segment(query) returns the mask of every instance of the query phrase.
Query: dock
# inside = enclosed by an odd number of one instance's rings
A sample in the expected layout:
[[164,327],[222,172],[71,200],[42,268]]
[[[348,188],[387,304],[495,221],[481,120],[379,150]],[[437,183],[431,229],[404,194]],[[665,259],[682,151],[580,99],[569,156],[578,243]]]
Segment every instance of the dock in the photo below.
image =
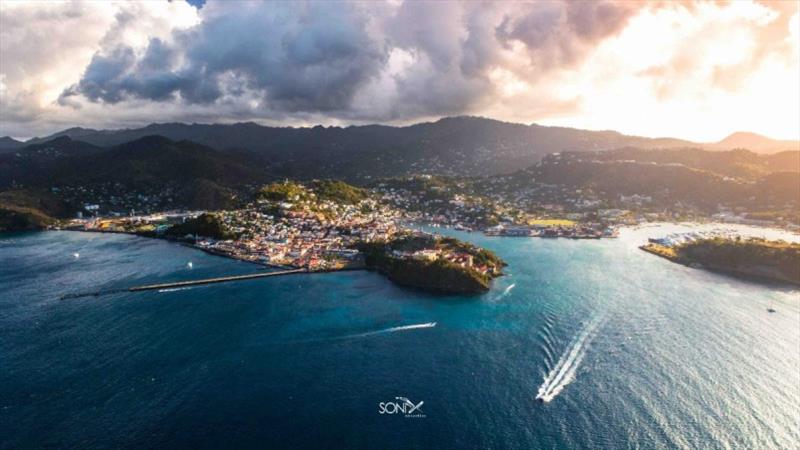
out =
[[262,272],[251,274],[227,276],[193,280],[134,286],[126,288],[91,292],[66,294],[60,297],[61,300],[93,296],[98,296],[126,292],[137,292],[153,290],[170,289],[236,281],[248,280],[262,278],[313,272],[309,272],[306,268],[266,272]]

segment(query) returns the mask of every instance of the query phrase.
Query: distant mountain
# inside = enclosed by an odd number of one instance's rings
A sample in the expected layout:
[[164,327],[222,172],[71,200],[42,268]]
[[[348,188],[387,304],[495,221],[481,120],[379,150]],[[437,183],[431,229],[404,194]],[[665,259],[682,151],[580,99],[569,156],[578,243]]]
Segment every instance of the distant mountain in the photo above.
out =
[[274,168],[286,176],[298,178],[330,177],[353,178],[388,176],[406,173],[434,173],[456,175],[487,175],[510,172],[535,163],[550,152],[602,150],[630,146],[646,148],[683,147],[693,144],[679,139],[654,139],[625,135],[612,131],[590,131],[568,128],[516,124],[475,117],[455,117],[403,127],[377,125],[342,127],[284,128],[267,127],[252,123],[221,125],[185,124],[175,123],[153,124],[138,129],[100,130],[73,128],[42,139],[33,139],[28,143],[35,143],[61,136],[67,136],[100,146],[114,146],[149,135],[160,135],[173,140],[190,140],[219,150],[246,149],[270,161]]
[[[85,183],[110,181],[139,184],[169,180],[174,181],[187,181],[198,178],[205,178],[233,183],[246,182],[260,176],[262,162],[243,152],[221,152],[190,141],[176,141],[160,136],[147,136],[107,148],[101,147],[63,135],[50,141],[26,146],[16,152],[0,156],[4,171],[0,173],[0,184],[17,173],[27,180],[45,180],[50,184],[78,182]],[[16,169],[25,169],[21,173]]]
[[107,152],[107,149],[83,142],[74,140],[65,136],[61,136],[50,141],[26,146],[13,152],[0,153],[0,189],[4,189],[14,185],[42,185],[58,181],[57,174],[68,172],[74,170],[77,177],[81,168],[75,165],[78,161],[88,160],[90,155]]
[[757,152],[797,149],[796,143],[777,141],[749,133],[737,133],[719,143],[705,144],[670,138],[657,139],[624,135],[614,131],[592,131],[569,128],[518,124],[477,117],[454,117],[403,127],[378,125],[304,128],[262,126],[254,123],[209,124],[160,123],[132,129],[102,130],[71,128],[47,137],[31,139],[27,144],[41,143],[62,136],[105,147],[118,145],[150,135],[160,135],[176,141],[189,140],[218,150],[243,149],[253,152],[270,161],[276,170],[289,177],[300,178],[336,177],[353,179],[412,173],[476,176],[509,173],[537,162],[546,154],[565,151],[591,151],[633,147],[649,149],[691,147],[719,150],[750,148]]
[[100,189],[108,193],[158,193],[167,190],[174,191],[174,205],[202,208],[225,208],[240,187],[250,184],[256,185],[267,180],[268,172],[262,160],[243,152],[221,152],[190,141],[175,141],[159,136],[148,136],[108,148],[101,147],[62,136],[50,141],[27,146],[12,154],[0,154],[0,190],[13,188],[74,190],[79,189]]
[[800,150],[800,141],[782,140],[776,140],[755,133],[745,132],[737,132],[716,143],[706,144],[705,147],[712,150],[743,149],[747,149],[757,153],[769,153],[778,151],[795,150]]
[[575,156],[585,159],[589,158],[602,161],[635,161],[641,163],[653,163],[661,165],[682,165],[690,168],[709,171],[719,175],[751,181],[770,173],[786,171],[793,172],[800,172],[800,151],[786,151],[770,154],[758,154],[748,150],[739,149],[735,150],[713,151],[690,148],[662,149],[647,150],[636,148],[624,148],[589,154],[576,154]]
[[150,186],[165,182],[184,183],[199,179],[205,179],[228,185],[234,185],[256,181],[261,178],[264,171],[260,163],[244,154],[227,154],[190,141],[174,141],[161,136],[148,136],[116,146],[109,151],[78,161],[87,166],[76,176],[83,182],[101,182],[112,181],[125,184]]
[[519,189],[542,183],[595,192],[607,200],[635,194],[653,197],[654,204],[667,206],[679,202],[691,204],[713,212],[720,203],[744,206],[754,209],[788,210],[796,215],[800,207],[800,152],[785,152],[769,155],[758,155],[747,150],[711,151],[696,149],[679,149],[647,150],[627,148],[610,151],[592,153],[580,152],[567,152],[547,156],[539,164],[514,173],[506,181]]
[[21,141],[18,141],[8,136],[3,136],[5,137],[0,137],[0,153],[11,151],[24,147],[27,144]]

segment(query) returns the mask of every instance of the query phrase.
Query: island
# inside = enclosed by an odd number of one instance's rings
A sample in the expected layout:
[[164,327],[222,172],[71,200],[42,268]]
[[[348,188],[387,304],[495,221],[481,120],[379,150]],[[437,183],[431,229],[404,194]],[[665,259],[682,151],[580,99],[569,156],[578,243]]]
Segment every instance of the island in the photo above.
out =
[[756,280],[762,280],[800,285],[800,244],[781,241],[771,241],[759,238],[751,238],[720,236],[713,236],[677,241],[665,238],[653,239],[641,249],[674,262],[690,266]]
[[384,274],[397,284],[436,292],[452,294],[475,294],[489,291],[492,279],[502,275],[502,269],[506,264],[491,251],[448,237],[443,237],[418,231],[406,231],[386,240],[359,243],[356,247],[365,254],[366,267]]

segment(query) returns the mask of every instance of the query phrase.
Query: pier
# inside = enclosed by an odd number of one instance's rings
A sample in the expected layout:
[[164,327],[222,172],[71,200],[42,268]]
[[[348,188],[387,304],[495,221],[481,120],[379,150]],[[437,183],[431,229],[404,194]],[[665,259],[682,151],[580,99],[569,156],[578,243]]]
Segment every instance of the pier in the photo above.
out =
[[98,296],[126,292],[137,292],[153,290],[169,289],[211,284],[247,280],[270,277],[306,273],[314,273],[309,271],[305,268],[294,269],[268,272],[263,272],[252,274],[238,275],[173,282],[154,284],[136,286],[125,288],[102,291],[80,293],[66,294],[60,297],[61,300],[93,296]]

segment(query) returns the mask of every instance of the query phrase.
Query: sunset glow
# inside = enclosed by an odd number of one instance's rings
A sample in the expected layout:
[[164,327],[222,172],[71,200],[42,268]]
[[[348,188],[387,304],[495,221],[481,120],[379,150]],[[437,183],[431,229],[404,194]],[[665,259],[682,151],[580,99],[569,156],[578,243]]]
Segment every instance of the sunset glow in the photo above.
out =
[[[49,133],[74,121],[88,127],[138,126],[154,121],[251,121],[274,125],[393,123],[404,124],[451,115],[478,115],[511,121],[596,129],[612,129],[633,135],[678,137],[698,141],[716,141],[735,131],[747,130],[782,139],[800,139],[800,15],[797,2],[593,2],[581,6],[556,1],[527,3],[415,2],[310,4],[305,7],[283,3],[212,2],[176,2],[0,2],[0,109],[0,135],[27,137]],[[329,42],[332,31],[316,18],[329,13],[337,17],[336,43]],[[295,76],[278,79],[270,61],[295,69]],[[202,86],[191,80],[199,69],[211,71]],[[312,24],[301,39],[296,27],[299,21]],[[280,52],[289,48],[301,50],[289,56]],[[271,23],[269,34],[255,31]]]

